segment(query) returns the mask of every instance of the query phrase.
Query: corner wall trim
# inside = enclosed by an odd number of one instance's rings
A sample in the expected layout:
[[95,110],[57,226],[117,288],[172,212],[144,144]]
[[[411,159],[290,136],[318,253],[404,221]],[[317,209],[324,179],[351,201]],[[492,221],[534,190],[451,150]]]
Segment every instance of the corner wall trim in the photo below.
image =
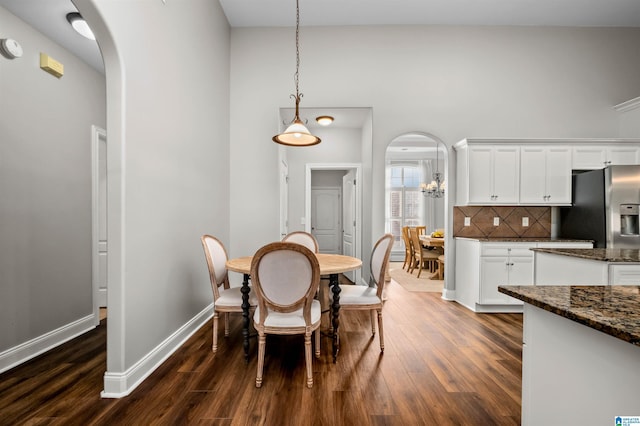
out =
[[210,304],[161,343],[153,349],[127,370],[123,372],[105,372],[104,379],[104,389],[100,396],[103,398],[119,398],[127,396],[193,335],[197,331],[213,317],[213,304]]
[[614,106],[614,109],[619,112],[625,112],[640,107],[640,97],[638,97]]
[[94,319],[94,315],[91,314],[28,341],[4,351],[0,353],[0,373],[4,372],[58,346],[70,340],[95,328]]

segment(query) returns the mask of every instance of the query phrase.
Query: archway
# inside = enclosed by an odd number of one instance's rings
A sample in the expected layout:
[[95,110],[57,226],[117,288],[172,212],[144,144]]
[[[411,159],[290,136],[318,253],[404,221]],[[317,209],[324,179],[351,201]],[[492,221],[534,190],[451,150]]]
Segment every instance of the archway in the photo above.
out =
[[[449,230],[449,192],[447,188],[449,173],[448,151],[446,145],[436,136],[423,132],[414,131],[399,135],[390,142],[385,152],[385,230],[395,236],[391,260],[403,262],[405,250],[402,234],[402,226],[425,226],[427,234],[443,229],[446,239],[451,241]],[[450,269],[445,262],[445,280],[443,294],[445,299],[448,276],[446,270]],[[445,244],[445,258],[449,257],[451,244]]]

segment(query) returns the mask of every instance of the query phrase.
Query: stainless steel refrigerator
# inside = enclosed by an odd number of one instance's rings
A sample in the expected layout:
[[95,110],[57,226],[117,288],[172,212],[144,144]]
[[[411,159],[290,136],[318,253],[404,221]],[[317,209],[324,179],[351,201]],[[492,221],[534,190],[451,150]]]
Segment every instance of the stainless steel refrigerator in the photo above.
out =
[[632,165],[616,165],[597,170],[592,170],[574,174],[572,178],[572,206],[560,208],[560,237],[594,240],[594,247],[601,248],[640,248],[639,210],[640,206],[640,166]]

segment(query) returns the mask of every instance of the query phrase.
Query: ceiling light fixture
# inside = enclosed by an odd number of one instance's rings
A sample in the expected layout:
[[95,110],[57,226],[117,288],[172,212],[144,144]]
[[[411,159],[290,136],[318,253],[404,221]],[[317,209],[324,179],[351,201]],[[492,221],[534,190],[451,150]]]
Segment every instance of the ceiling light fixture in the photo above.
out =
[[85,20],[78,12],[67,13],[66,18],[69,23],[70,23],[74,30],[84,37],[91,40],[95,40],[95,36]]
[[311,146],[320,143],[321,139],[311,134],[299,117],[299,106],[300,100],[303,94],[299,92],[299,66],[300,62],[299,47],[299,2],[296,0],[296,30],[295,35],[296,39],[296,70],[294,76],[296,94],[289,96],[295,99],[295,117],[291,123],[284,132],[273,137],[272,140],[277,143],[290,146]]
[[324,116],[320,116],[316,117],[316,119],[317,123],[323,126],[327,126],[331,124],[334,120],[335,119],[331,116],[325,115]]
[[420,183],[421,191],[425,197],[426,196],[433,198],[442,198],[444,195],[446,187],[445,181],[442,180],[442,175],[439,171],[438,161],[438,157],[439,147],[436,141],[436,170],[433,174],[433,180],[428,184],[424,183]]

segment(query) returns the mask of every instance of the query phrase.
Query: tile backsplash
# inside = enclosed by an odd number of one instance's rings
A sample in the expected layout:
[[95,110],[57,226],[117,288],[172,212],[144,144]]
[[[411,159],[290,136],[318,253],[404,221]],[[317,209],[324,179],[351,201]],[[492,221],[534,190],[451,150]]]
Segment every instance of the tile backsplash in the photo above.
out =
[[[454,206],[453,217],[453,237],[490,238],[496,237],[505,238],[545,238],[551,236],[551,207],[525,206]],[[528,221],[528,226],[523,226],[523,218]],[[469,226],[465,226],[465,218],[469,218]],[[500,224],[494,225],[496,217]]]

